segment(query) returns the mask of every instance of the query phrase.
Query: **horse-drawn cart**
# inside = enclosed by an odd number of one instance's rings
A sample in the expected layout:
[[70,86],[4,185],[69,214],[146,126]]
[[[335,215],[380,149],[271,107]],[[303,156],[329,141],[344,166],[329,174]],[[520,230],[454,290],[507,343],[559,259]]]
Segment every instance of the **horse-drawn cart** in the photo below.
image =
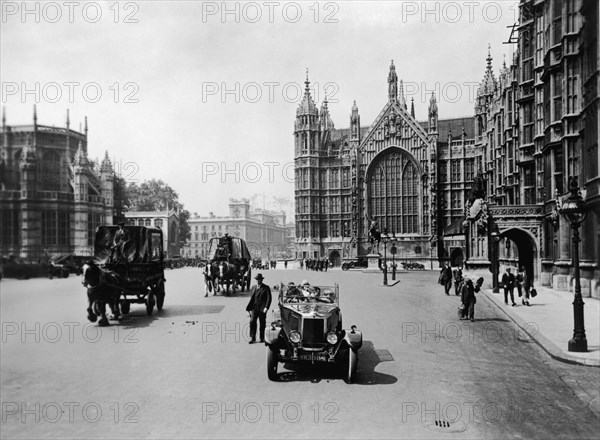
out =
[[145,304],[148,316],[153,313],[154,304],[160,311],[163,307],[165,295],[165,281],[163,265],[163,235],[161,229],[141,226],[125,226],[124,231],[119,235],[117,226],[101,226],[96,229],[95,242],[94,262],[105,276],[107,287],[112,288],[117,299],[123,314],[129,313],[131,303]]
[[238,287],[243,291],[250,289],[251,279],[251,256],[244,240],[237,237],[231,237],[227,234],[221,237],[215,237],[210,240],[210,244],[208,257],[209,259],[204,269],[206,292],[205,297],[210,292],[216,293],[223,288],[227,292],[235,292]]

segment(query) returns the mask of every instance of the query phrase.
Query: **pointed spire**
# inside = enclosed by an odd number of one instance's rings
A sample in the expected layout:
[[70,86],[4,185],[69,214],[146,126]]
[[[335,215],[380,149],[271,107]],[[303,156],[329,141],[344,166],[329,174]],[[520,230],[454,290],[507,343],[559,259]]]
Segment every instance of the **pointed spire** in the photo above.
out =
[[6,110],[5,106],[3,106],[2,113],[2,128],[5,129],[6,125]]
[[306,69],[305,92],[302,101],[301,101],[297,110],[297,116],[310,114],[311,115],[317,116],[318,112],[317,108],[311,96],[310,91],[310,82],[308,76],[308,68]]
[[33,114],[33,118],[34,126],[38,127],[37,126],[37,113],[36,104],[34,104]]
[[412,97],[411,100],[411,109],[410,113],[413,119],[414,118],[415,118],[414,100],[414,97]]
[[390,70],[388,76],[388,94],[389,102],[394,102],[397,100],[398,92],[398,79],[393,61],[391,60]]
[[106,150],[105,155],[105,156],[101,164],[101,172],[106,173],[112,174],[113,172],[113,168],[107,151]]
[[429,110],[430,116],[435,110],[436,114],[438,109],[437,107],[437,103],[434,92],[433,91],[430,99],[430,103]]
[[84,133],[86,137],[86,141],[87,140],[88,132],[88,123],[87,116],[85,116],[84,119]]
[[307,66],[306,71],[305,89],[305,93],[309,93],[310,91],[310,83],[308,73],[309,71]]
[[491,69],[492,65],[491,49],[491,45],[492,44],[488,43],[488,55],[486,59],[487,63],[487,69]]
[[400,82],[399,91],[399,97],[398,95],[400,105],[404,107],[406,109],[407,107],[406,100],[405,100],[403,84],[403,80],[401,78]]
[[70,114],[69,109],[67,109],[66,116],[66,128],[69,129],[70,125]]
[[81,141],[79,141],[78,146],[78,148],[75,154],[73,162],[74,166],[84,166],[87,164],[87,160],[86,155],[82,147],[82,145]]

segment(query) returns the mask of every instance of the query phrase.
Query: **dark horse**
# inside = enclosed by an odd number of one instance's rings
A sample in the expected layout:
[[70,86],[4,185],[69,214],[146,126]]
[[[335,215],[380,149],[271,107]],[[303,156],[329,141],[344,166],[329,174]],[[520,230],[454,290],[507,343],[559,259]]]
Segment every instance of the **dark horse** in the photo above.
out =
[[218,262],[219,274],[219,282],[221,286],[226,292],[230,292],[235,293],[238,281],[239,281],[237,265],[224,261]]
[[87,317],[89,321],[96,322],[98,316],[102,316],[97,325],[104,326],[109,325],[109,321],[106,315],[106,305],[108,304],[115,319],[120,319],[119,302],[120,293],[115,286],[119,283],[119,276],[116,272],[103,270],[92,261],[90,261],[83,266],[83,284],[87,289],[88,300]]

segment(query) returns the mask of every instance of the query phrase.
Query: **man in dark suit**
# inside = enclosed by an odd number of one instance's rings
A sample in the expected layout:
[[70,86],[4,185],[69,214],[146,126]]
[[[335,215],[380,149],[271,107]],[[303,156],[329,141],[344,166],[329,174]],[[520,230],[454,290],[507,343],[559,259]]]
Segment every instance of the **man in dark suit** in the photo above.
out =
[[251,297],[246,309],[250,314],[250,337],[252,339],[248,342],[251,344],[256,342],[257,320],[260,320],[260,341],[264,343],[264,338],[266,326],[266,316],[267,312],[270,307],[272,299],[270,287],[264,284],[263,283],[263,276],[259,272],[255,278],[257,285],[253,287]]
[[516,306],[514,299],[515,275],[511,273],[511,269],[507,268],[505,273],[502,278],[502,282],[504,287],[504,292],[505,304],[509,305],[508,304],[508,296],[510,293],[510,297],[513,307]]

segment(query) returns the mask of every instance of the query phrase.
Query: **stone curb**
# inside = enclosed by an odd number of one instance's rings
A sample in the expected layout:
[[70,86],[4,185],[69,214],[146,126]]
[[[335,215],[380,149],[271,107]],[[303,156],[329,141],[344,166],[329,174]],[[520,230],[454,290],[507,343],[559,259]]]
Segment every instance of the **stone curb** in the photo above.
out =
[[532,332],[524,319],[511,313],[494,297],[494,293],[487,289],[483,289],[482,291],[491,302],[507,316],[522,330],[544,350],[551,357],[556,360],[566,363],[592,367],[600,367],[600,361],[593,359],[584,359],[569,355],[562,350],[560,348],[539,332]]

